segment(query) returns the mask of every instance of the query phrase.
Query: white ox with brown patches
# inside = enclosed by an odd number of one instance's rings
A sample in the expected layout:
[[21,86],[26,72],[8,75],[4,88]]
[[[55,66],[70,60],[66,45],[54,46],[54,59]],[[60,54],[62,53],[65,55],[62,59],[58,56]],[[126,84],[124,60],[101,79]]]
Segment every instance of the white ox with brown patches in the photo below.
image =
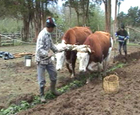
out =
[[65,32],[64,36],[62,38],[62,45],[66,45],[66,50],[64,52],[58,53],[56,55],[56,68],[57,70],[61,70],[64,62],[64,58],[66,60],[65,63],[66,61],[66,66],[69,71],[69,72],[71,75],[71,77],[74,77],[75,75],[75,66],[76,60],[77,56],[76,58],[77,51],[74,51],[71,49],[75,44],[80,45],[84,43],[87,37],[91,34],[92,34],[92,31],[87,27],[74,27],[72,28],[71,28]]
[[76,50],[78,51],[77,54],[77,58],[79,61],[79,71],[81,72],[85,72],[87,71],[87,67],[90,67],[90,71],[92,69],[91,66],[93,62],[98,63],[98,71],[101,72],[101,67],[99,66],[103,65],[104,72],[106,72],[107,66],[107,64],[109,60],[111,53],[113,45],[113,39],[111,38],[109,33],[104,32],[100,31],[96,31],[96,32],[88,36],[88,37],[84,43],[84,45],[80,45],[74,46],[76,47],[72,50]]

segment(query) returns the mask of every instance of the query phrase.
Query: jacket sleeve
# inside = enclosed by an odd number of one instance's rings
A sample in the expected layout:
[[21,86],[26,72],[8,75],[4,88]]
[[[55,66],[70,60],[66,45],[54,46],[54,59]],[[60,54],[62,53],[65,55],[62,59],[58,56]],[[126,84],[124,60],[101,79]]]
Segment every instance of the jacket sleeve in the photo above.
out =
[[48,55],[48,50],[45,49],[45,38],[44,40],[43,36],[39,36],[38,38],[37,45],[37,52],[40,58],[41,57],[47,57]]
[[129,39],[128,33],[125,29],[125,38]]
[[115,34],[116,37],[120,35],[120,32],[118,30]]
[[51,40],[51,49],[54,53],[58,51],[58,50],[55,46],[52,39]]

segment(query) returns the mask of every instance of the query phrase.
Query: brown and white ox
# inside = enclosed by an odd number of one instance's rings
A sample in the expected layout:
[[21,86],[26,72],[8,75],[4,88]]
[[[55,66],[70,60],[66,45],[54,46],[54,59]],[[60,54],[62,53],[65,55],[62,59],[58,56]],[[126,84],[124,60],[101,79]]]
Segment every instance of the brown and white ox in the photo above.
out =
[[79,45],[83,44],[88,36],[93,33],[92,32],[88,27],[74,27],[72,28],[68,30],[67,30],[62,38],[62,44],[60,44],[64,47],[65,45],[66,50],[64,52],[60,52],[55,55],[56,59],[56,70],[61,70],[63,66],[65,59],[66,61],[66,66],[69,71],[71,75],[71,77],[74,77],[75,75],[75,67],[76,57],[77,59],[76,55],[77,53],[76,49],[75,51],[72,50],[73,46],[71,46],[75,44]]
[[[82,72],[86,72],[88,68],[89,70],[93,69],[92,67],[91,69],[92,62],[97,63],[98,65],[98,72],[101,72],[101,64],[103,67],[104,72],[106,72],[107,67],[107,63],[109,60],[111,53],[111,52],[113,45],[113,39],[111,38],[109,33],[104,32],[100,31],[96,31],[96,32],[88,36],[88,37],[84,43],[84,45],[80,45],[74,46],[76,47],[72,50],[76,50],[78,51],[77,54],[77,58],[79,62],[79,71]],[[100,76],[101,78],[101,74],[99,74]]]

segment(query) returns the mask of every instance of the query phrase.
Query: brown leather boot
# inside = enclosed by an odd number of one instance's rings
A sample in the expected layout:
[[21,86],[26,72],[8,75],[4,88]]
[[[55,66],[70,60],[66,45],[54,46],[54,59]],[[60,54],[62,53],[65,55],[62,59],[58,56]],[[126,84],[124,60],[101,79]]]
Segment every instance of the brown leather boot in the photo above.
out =
[[62,93],[57,91],[56,88],[56,81],[51,81],[51,83],[50,88],[52,93],[56,96],[58,96],[62,94]]

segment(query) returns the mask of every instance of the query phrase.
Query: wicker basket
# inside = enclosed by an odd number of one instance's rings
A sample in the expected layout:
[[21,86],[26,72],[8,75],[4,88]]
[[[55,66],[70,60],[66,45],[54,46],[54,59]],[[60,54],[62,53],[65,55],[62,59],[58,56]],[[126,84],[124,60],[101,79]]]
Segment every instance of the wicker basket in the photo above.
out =
[[108,93],[117,93],[119,89],[119,77],[115,75],[109,75],[111,76],[106,76],[103,81],[103,87],[105,92]]

